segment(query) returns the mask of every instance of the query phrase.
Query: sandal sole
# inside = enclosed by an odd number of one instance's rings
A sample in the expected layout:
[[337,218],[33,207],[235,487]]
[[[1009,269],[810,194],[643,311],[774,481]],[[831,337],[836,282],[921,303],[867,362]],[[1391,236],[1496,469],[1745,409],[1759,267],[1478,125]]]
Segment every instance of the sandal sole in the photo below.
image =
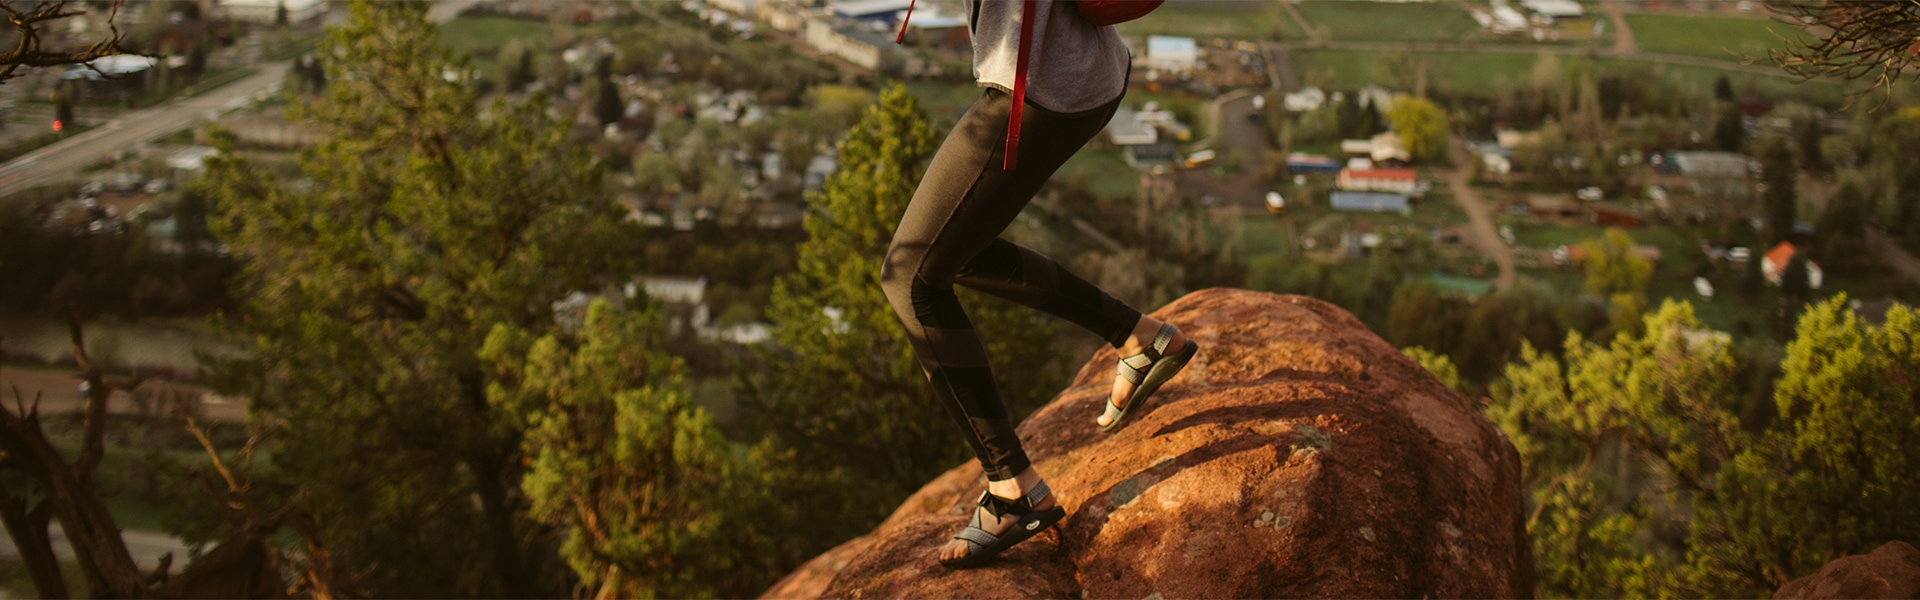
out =
[[1142,382],[1130,395],[1125,405],[1110,423],[1101,428],[1103,432],[1111,434],[1122,428],[1129,416],[1166,382],[1182,371],[1198,351],[1198,344],[1188,338],[1185,348],[1178,354],[1166,356],[1151,366],[1147,375]]
[[1065,517],[1065,509],[1057,505],[1050,509],[1033,513],[1023,519],[1010,529],[992,545],[975,552],[954,560],[941,560],[939,564],[950,569],[959,569],[972,568],[988,561],[1013,546],[1049,529]]

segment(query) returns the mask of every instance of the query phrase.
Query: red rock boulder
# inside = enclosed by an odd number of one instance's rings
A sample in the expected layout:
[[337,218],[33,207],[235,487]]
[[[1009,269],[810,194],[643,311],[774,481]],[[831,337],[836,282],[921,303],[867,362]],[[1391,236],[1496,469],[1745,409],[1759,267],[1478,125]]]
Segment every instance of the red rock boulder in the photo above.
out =
[[1816,599],[1839,598],[1874,599],[1920,599],[1920,550],[1905,542],[1892,541],[1867,554],[1844,557],[1830,562],[1813,574],[1787,583],[1773,597],[1777,599]]
[[912,496],[880,527],[809,562],[765,593],[771,598],[988,598],[1525,597],[1534,590],[1516,450],[1471,402],[1454,393],[1339,307],[1310,298],[1217,288],[1194,293],[1155,312],[1203,345],[1200,355],[1118,434],[1104,436],[1093,423],[1109,393],[1117,355],[1110,347],[1095,354],[1066,391],[1019,425],[1030,455],[1070,514],[1064,522],[979,569],[950,572],[937,564],[936,549],[963,526],[984,483],[981,469],[971,462],[945,473]]

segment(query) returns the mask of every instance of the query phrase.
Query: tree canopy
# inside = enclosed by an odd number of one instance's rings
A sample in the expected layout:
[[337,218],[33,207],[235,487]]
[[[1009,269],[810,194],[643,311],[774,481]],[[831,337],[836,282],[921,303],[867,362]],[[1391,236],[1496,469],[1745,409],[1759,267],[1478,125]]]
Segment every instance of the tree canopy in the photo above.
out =
[[1429,160],[1443,156],[1447,150],[1447,132],[1449,125],[1446,113],[1430,100],[1403,95],[1395,97],[1387,116],[1394,132],[1416,160]]
[[371,569],[367,588],[384,595],[564,595],[564,575],[547,526],[529,516],[529,499],[518,490],[527,469],[521,450],[525,425],[489,402],[488,389],[501,381],[478,354],[492,329],[504,325],[538,338],[555,330],[552,303],[573,290],[598,291],[632,273],[627,244],[637,233],[601,187],[600,172],[585,152],[564,142],[565,124],[549,120],[539,99],[497,102],[483,112],[476,104],[472,68],[439,47],[423,3],[357,1],[344,24],[332,28],[319,50],[330,83],[323,98],[295,114],[327,134],[300,159],[303,186],[284,185],[273,174],[235,156],[227,140],[206,171],[216,208],[213,231],[244,263],[233,289],[245,316],[231,327],[250,354],[212,364],[213,381],[223,392],[243,395],[276,449],[274,464],[289,481],[308,490],[319,528],[343,564]]

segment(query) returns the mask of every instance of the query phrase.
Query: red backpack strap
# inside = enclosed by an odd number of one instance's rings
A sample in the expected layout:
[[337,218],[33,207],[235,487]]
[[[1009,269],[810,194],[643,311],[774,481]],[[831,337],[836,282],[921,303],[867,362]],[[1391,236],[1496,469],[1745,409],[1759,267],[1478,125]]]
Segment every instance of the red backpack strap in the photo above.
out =
[[1011,172],[1015,169],[1019,142],[1021,121],[1028,74],[1028,62],[1034,16],[1034,7],[1037,2],[1030,0],[1020,0],[1023,6],[1021,22],[1021,30],[1017,57],[1016,78],[1013,84],[1010,115],[1003,166],[1003,170]]
[[904,35],[907,30],[908,25],[916,0],[911,0],[905,16],[903,17],[900,30],[896,37],[896,45],[901,45]]

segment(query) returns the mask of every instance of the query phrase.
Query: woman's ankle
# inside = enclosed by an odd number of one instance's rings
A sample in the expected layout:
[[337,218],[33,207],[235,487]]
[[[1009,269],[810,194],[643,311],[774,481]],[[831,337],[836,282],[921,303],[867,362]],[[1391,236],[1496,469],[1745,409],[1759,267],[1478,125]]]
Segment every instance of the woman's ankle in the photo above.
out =
[[994,495],[1002,498],[1017,499],[1023,496],[1029,490],[1040,483],[1042,479],[1034,468],[1030,466],[1011,478],[1003,480],[988,480],[988,491]]

